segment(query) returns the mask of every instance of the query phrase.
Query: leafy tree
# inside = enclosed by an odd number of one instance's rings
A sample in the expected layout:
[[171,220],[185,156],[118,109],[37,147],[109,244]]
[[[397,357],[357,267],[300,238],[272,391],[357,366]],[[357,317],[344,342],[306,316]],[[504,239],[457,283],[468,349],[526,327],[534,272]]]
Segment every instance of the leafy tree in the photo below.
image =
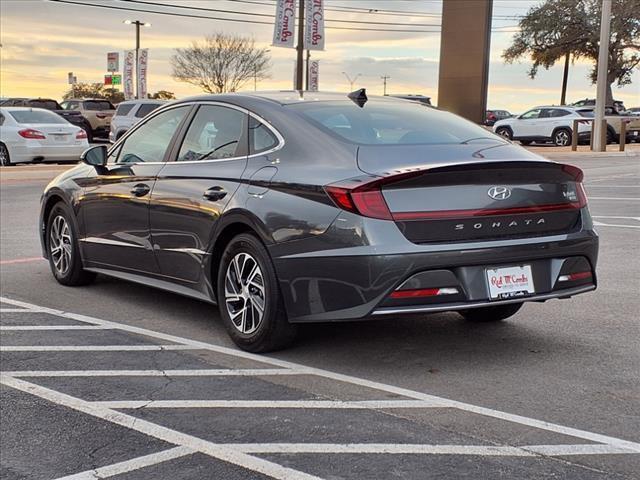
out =
[[[508,63],[529,55],[533,63],[529,73],[530,78],[535,78],[540,66],[547,69],[554,65],[559,59],[572,55],[574,59],[584,58],[593,60],[595,64],[590,74],[591,82],[596,83],[601,13],[601,0],[546,0],[545,2],[532,8],[519,23],[520,31],[515,35],[511,46],[503,52],[503,59]],[[640,9],[637,2],[632,0],[613,0],[612,7],[611,32],[607,78],[607,105],[613,104],[612,84],[616,83],[620,87],[631,83],[631,75],[634,69],[640,62]]]
[[203,43],[194,41],[190,47],[182,49],[176,49],[176,53],[171,59],[174,79],[195,85],[210,93],[234,92],[241,88],[252,79],[261,80],[269,77],[270,56],[267,49],[257,48],[253,39],[236,35],[218,33],[206,37]]
[[114,103],[121,103],[124,99],[124,94],[118,90],[113,88],[105,88],[105,85],[101,83],[78,83],[73,85],[64,93],[63,98],[65,100],[76,98],[93,98],[106,99]]
[[164,90],[160,90],[148,96],[152,99],[167,100],[172,100],[176,99],[176,97],[174,93],[169,91]]

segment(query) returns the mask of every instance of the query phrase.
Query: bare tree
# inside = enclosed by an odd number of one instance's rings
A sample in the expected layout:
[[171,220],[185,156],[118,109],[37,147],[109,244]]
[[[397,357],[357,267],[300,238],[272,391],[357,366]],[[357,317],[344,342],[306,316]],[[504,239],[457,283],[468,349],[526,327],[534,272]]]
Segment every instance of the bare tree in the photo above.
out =
[[251,38],[220,33],[206,37],[203,43],[194,41],[190,47],[182,49],[176,49],[176,54],[172,56],[171,61],[173,72],[173,77],[177,80],[193,84],[210,93],[235,92],[251,80],[261,80],[269,77],[270,56],[267,49],[260,49],[255,46],[255,41]]

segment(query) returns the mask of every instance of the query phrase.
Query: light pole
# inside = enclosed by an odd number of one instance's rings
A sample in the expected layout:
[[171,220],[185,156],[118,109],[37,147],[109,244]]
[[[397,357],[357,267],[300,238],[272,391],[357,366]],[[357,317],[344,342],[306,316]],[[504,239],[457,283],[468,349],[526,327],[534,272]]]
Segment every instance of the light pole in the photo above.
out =
[[361,73],[356,74],[356,76],[352,79],[347,73],[343,71],[342,73],[347,79],[350,84],[350,91],[353,91],[354,84],[361,75]]
[[606,124],[604,119],[605,109],[607,98],[607,78],[610,35],[611,11],[612,4],[611,0],[602,0],[601,28],[600,32],[599,53],[597,67],[597,78],[596,89],[597,93],[592,131],[593,141],[592,143],[594,151],[606,151]]
[[384,84],[383,91],[383,95],[386,96],[387,94],[387,80],[391,78],[390,76],[386,75],[382,76],[381,75],[381,79],[383,80],[383,86]]
[[148,27],[152,27],[150,23],[137,20],[132,21],[127,19],[123,21],[124,24],[131,25],[135,25],[136,29],[136,45],[135,49],[136,71],[136,99],[139,99],[139,61],[140,39],[140,26]]

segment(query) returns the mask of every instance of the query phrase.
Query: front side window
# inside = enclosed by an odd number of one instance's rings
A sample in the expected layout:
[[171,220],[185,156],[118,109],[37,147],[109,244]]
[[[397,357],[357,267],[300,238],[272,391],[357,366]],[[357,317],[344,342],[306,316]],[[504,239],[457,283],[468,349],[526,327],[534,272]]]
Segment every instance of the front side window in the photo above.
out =
[[76,110],[80,107],[79,106],[78,102],[63,102],[62,104],[62,108],[65,110]]
[[[226,107],[210,105],[202,105],[191,122],[178,156],[178,161],[194,161],[232,158],[242,156],[246,149],[246,137],[243,133],[245,126],[246,114],[240,111]],[[244,149],[241,143],[245,142]]]
[[535,119],[539,118],[541,111],[540,109],[534,109],[522,114],[521,119],[526,120],[531,119]]
[[117,163],[122,164],[145,162],[160,162],[164,160],[165,153],[175,133],[191,107],[189,106],[182,106],[164,112],[152,118],[146,122],[129,135],[122,147],[119,154]]
[[249,123],[249,154],[255,154],[264,152],[276,147],[279,143],[276,137],[266,125],[251,116]]

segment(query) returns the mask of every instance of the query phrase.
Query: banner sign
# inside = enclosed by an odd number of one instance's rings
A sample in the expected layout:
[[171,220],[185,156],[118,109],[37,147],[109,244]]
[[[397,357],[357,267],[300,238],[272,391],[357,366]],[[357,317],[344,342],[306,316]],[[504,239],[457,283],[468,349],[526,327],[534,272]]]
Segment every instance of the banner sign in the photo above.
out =
[[324,6],[325,0],[305,0],[305,21],[304,44],[304,48],[308,50],[324,50],[325,41]]
[[72,85],[77,83],[77,78],[78,77],[74,76],[73,72],[68,72],[68,84]]
[[135,50],[128,50],[124,52],[123,76],[124,94],[125,100],[129,100],[133,99],[135,95],[134,90],[134,84],[133,73],[135,62]]
[[309,91],[319,91],[319,60],[311,60],[309,63],[308,80],[309,78]]
[[137,74],[138,92],[139,98],[147,98],[147,81],[148,59],[148,49],[139,49],[138,67]]
[[109,52],[107,55],[107,71],[110,72],[117,72],[119,69],[119,52]]
[[276,0],[276,12],[274,28],[273,41],[272,45],[277,47],[294,48],[295,27],[296,9],[296,0]]

